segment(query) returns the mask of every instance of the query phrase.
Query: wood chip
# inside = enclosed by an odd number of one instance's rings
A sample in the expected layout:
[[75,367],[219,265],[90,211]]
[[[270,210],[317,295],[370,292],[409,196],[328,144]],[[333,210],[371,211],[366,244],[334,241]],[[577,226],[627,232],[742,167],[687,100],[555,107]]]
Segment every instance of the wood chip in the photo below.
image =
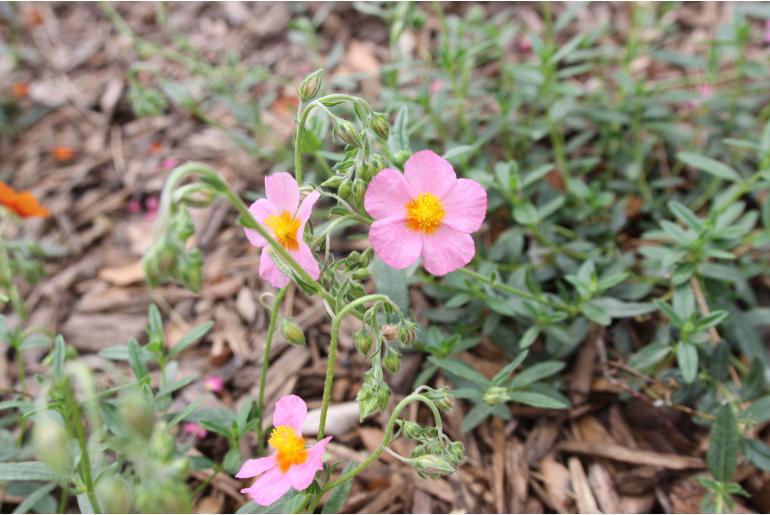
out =
[[567,441],[559,444],[557,448],[562,451],[581,454],[598,456],[616,461],[642,465],[651,465],[674,470],[683,470],[693,468],[702,468],[704,464],[702,459],[693,457],[631,449],[617,445],[572,441]]

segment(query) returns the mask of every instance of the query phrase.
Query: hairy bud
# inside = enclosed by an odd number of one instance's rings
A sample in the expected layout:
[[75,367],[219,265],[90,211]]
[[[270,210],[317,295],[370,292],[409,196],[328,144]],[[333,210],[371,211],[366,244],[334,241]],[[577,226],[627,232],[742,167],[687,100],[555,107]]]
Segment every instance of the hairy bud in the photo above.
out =
[[483,399],[485,403],[491,406],[496,406],[503,403],[507,401],[508,399],[507,389],[503,387],[497,386],[492,386],[483,394]]
[[303,102],[311,100],[316,97],[323,83],[324,71],[323,69],[319,69],[307,76],[297,88],[300,99]]
[[332,133],[335,140],[342,143],[356,147],[360,147],[361,143],[359,135],[357,133],[355,126],[349,121],[342,119],[337,119],[334,124]]
[[139,388],[135,388],[126,394],[121,401],[120,410],[121,417],[129,428],[142,437],[149,439],[152,435],[155,423],[155,417],[152,404],[147,395]]
[[401,363],[401,355],[398,351],[391,347],[388,347],[383,361],[385,367],[388,371],[392,373],[396,373],[400,369]]
[[99,478],[95,486],[95,493],[101,509],[103,513],[131,513],[131,495],[129,483],[123,478],[114,474],[107,474]]
[[388,137],[389,129],[389,125],[386,118],[384,114],[380,113],[374,113],[371,118],[369,122],[369,126],[380,138],[385,139]]
[[65,475],[69,473],[71,465],[71,460],[69,440],[66,431],[59,421],[52,416],[47,414],[39,416],[34,426],[33,437],[33,445],[35,454],[39,459],[47,464],[56,472]]
[[285,340],[293,345],[302,346],[306,346],[305,334],[297,323],[288,319],[283,319],[281,323],[280,331]]
[[354,344],[358,352],[367,357],[372,347],[373,340],[372,336],[370,332],[365,330],[359,330],[353,335]]
[[392,341],[398,339],[398,327],[389,324],[382,326],[381,331],[382,336],[388,341]]

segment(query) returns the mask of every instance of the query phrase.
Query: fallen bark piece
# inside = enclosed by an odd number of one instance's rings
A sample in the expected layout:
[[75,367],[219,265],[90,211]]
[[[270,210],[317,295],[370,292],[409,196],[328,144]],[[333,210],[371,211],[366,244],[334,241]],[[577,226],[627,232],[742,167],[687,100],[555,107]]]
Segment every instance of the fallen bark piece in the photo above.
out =
[[612,460],[635,464],[656,466],[674,470],[682,470],[692,468],[704,468],[703,460],[699,458],[632,449],[617,445],[574,441],[560,443],[557,448],[561,451],[598,456]]

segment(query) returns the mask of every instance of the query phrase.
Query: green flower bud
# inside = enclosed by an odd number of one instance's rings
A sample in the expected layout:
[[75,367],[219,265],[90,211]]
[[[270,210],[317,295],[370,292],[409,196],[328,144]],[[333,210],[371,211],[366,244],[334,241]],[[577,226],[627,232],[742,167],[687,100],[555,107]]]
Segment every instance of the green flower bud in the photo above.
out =
[[332,133],[335,140],[342,143],[356,147],[360,147],[361,143],[359,135],[357,133],[355,126],[349,121],[342,119],[337,119],[333,127]]
[[173,214],[172,224],[174,235],[179,242],[184,242],[194,234],[195,228],[190,215],[188,209],[184,208],[180,208]]
[[148,440],[152,435],[155,423],[155,415],[153,409],[152,403],[147,394],[140,388],[135,388],[126,394],[121,401],[120,410],[120,414],[123,420],[132,431]]
[[338,175],[334,175],[322,183],[321,186],[326,188],[337,189],[341,186],[344,180],[344,177]]
[[401,355],[398,351],[391,347],[388,347],[384,359],[384,365],[387,370],[392,373],[396,373],[400,369],[401,363]]
[[452,464],[442,457],[430,454],[427,454],[414,458],[414,465],[419,475],[424,478],[435,479],[454,473],[458,467]]
[[372,346],[373,340],[372,336],[370,332],[365,330],[359,330],[354,334],[353,338],[356,349],[364,356],[368,356]]
[[362,179],[358,178],[353,182],[352,192],[353,200],[359,205],[363,205],[364,197],[366,190],[366,183]]
[[379,137],[383,139],[387,139],[389,131],[389,125],[387,120],[384,114],[380,113],[374,113],[371,118],[369,122],[370,127]]
[[158,460],[162,462],[166,462],[173,456],[176,449],[175,440],[173,436],[171,435],[165,422],[162,422],[156,426],[152,434],[150,445],[150,450],[153,456]]
[[390,387],[386,384],[381,382],[377,391],[377,395],[378,407],[380,411],[384,411],[387,409],[388,403],[390,399],[391,393]]
[[416,336],[415,328],[414,324],[409,322],[405,322],[398,327],[398,337],[400,341],[406,345],[411,345],[414,343]]
[[484,393],[483,399],[485,403],[491,406],[495,406],[503,403],[507,401],[509,397],[507,393],[507,389],[503,387],[497,386],[492,386]]
[[353,272],[352,277],[357,280],[364,280],[370,277],[371,276],[371,272],[366,268],[359,268]]
[[181,275],[181,279],[187,289],[193,292],[197,292],[201,289],[203,280],[202,275],[202,254],[200,249],[196,248],[181,256],[179,266],[179,271]]
[[352,184],[350,180],[345,180],[340,186],[338,190],[339,196],[346,200],[348,200],[352,192]]
[[443,411],[449,411],[452,409],[454,400],[447,387],[443,387],[438,389],[429,389],[424,395],[433,401],[437,408]]
[[306,346],[305,334],[297,323],[288,319],[283,319],[281,323],[280,332],[284,339],[291,344],[299,346]]
[[35,454],[39,459],[49,465],[53,470],[62,475],[68,475],[71,467],[71,460],[69,439],[65,429],[57,419],[48,413],[37,417],[33,432],[33,446]]
[[414,422],[405,420],[399,420],[398,422],[401,426],[404,436],[410,439],[416,440],[422,438],[425,431],[425,428]]
[[101,509],[103,513],[131,513],[131,495],[129,483],[122,477],[112,474],[108,474],[99,478],[95,486],[95,493]]
[[304,102],[311,100],[316,97],[323,83],[324,69],[319,69],[306,77],[302,82],[297,89],[300,100]]
[[409,152],[407,151],[401,150],[403,151],[398,151],[394,156],[395,163],[399,168],[403,168],[403,166],[406,161],[410,156]]

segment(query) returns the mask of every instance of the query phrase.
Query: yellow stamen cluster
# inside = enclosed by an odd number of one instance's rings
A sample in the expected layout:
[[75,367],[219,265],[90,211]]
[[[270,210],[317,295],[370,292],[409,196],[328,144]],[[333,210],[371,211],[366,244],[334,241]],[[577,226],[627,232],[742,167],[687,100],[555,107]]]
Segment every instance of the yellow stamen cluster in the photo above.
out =
[[288,250],[295,251],[299,248],[297,232],[300,226],[300,221],[292,216],[286,211],[278,215],[272,215],[265,218],[264,225],[271,229],[275,238],[281,246]]
[[443,206],[439,198],[430,193],[421,193],[406,205],[406,219],[407,227],[415,231],[421,231],[428,234],[435,232],[438,228],[445,215]]
[[276,451],[276,458],[280,472],[286,472],[293,465],[303,464],[307,458],[307,450],[305,449],[303,437],[295,432],[291,427],[285,425],[276,427],[273,431],[267,443]]

